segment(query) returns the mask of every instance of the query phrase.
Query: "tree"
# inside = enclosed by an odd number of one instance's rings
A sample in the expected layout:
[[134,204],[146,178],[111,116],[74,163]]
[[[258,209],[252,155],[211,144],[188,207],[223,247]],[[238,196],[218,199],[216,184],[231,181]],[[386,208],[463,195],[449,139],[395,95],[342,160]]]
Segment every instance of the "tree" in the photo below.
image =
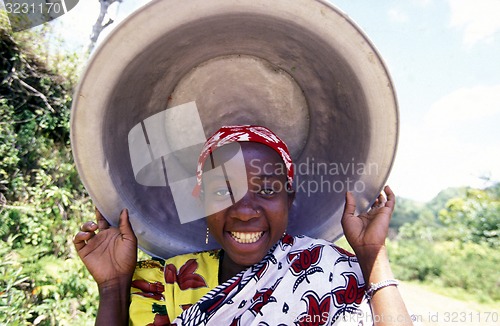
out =
[[448,230],[447,237],[451,239],[456,239],[465,242],[486,243],[492,247],[496,247],[500,246],[500,199],[493,197],[487,190],[471,189],[466,192],[466,196],[452,199],[448,202],[445,209],[440,212],[439,217],[443,224]]
[[100,4],[100,12],[96,21],[92,29],[92,33],[90,38],[90,42],[88,50],[89,54],[92,52],[98,39],[100,34],[103,30],[114,22],[110,17],[105,23],[105,21],[108,11],[110,5],[116,2],[120,3],[124,0],[99,0]]

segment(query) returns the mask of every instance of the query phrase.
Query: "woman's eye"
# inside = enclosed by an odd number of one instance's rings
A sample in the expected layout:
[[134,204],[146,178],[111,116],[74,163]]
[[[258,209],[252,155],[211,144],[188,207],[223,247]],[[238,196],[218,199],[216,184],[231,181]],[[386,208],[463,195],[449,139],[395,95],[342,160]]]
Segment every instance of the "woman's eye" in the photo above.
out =
[[223,197],[231,195],[230,194],[230,193],[228,189],[219,189],[221,190],[217,190],[213,193],[217,196]]
[[259,191],[259,194],[266,195],[271,195],[275,194],[275,190],[271,188],[264,188]]

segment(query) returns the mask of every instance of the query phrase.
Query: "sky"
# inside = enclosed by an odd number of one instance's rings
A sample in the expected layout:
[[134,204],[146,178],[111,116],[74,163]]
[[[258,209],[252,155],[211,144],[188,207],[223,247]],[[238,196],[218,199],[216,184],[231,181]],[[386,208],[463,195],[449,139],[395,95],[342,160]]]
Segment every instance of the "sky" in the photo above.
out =
[[[393,79],[398,97],[400,114],[400,130],[398,151],[388,183],[399,196],[420,201],[430,200],[443,189],[461,186],[484,187],[500,179],[500,18],[500,0],[377,0],[331,0],[330,2],[346,13],[367,35],[378,50],[385,62]],[[81,0],[75,8],[53,22],[62,37],[74,48],[85,47],[99,10],[99,1]],[[115,22],[102,33],[99,42],[124,18],[149,0],[123,0],[121,4],[115,3],[109,10]]]

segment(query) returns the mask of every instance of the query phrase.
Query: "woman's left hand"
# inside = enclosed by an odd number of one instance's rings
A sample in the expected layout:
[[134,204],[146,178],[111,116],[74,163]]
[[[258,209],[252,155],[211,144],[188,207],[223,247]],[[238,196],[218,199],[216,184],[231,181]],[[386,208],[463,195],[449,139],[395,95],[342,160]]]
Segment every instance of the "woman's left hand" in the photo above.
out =
[[346,202],[341,222],[345,236],[351,246],[355,252],[357,256],[370,256],[378,251],[385,246],[385,240],[387,236],[389,224],[395,205],[395,196],[389,186],[384,187],[385,196],[382,192],[368,212],[357,215],[355,215],[356,205],[355,197],[349,191],[346,195]]
[[[365,284],[376,283],[383,281],[395,279],[391,269],[385,245],[385,240],[387,236],[389,224],[395,205],[395,196],[390,187],[386,186],[368,212],[357,215],[355,215],[356,204],[355,199],[352,193],[346,193],[346,203],[342,219],[342,224],[346,238],[355,252],[364,277]],[[390,286],[376,292],[369,302],[373,316],[384,316],[379,320],[375,321],[373,325],[413,325],[412,321],[397,287]]]

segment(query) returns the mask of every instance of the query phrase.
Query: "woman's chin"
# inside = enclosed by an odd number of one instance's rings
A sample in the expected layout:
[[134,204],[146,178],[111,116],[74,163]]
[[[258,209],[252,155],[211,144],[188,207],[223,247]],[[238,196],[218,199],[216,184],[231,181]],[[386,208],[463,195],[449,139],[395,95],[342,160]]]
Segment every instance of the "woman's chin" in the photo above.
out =
[[262,235],[257,239],[255,241],[251,240],[238,239],[232,236],[230,232],[225,232],[224,239],[224,245],[223,247],[225,251],[230,257],[233,262],[239,265],[247,267],[260,262],[267,253],[272,245],[270,243],[269,232],[265,230]]

